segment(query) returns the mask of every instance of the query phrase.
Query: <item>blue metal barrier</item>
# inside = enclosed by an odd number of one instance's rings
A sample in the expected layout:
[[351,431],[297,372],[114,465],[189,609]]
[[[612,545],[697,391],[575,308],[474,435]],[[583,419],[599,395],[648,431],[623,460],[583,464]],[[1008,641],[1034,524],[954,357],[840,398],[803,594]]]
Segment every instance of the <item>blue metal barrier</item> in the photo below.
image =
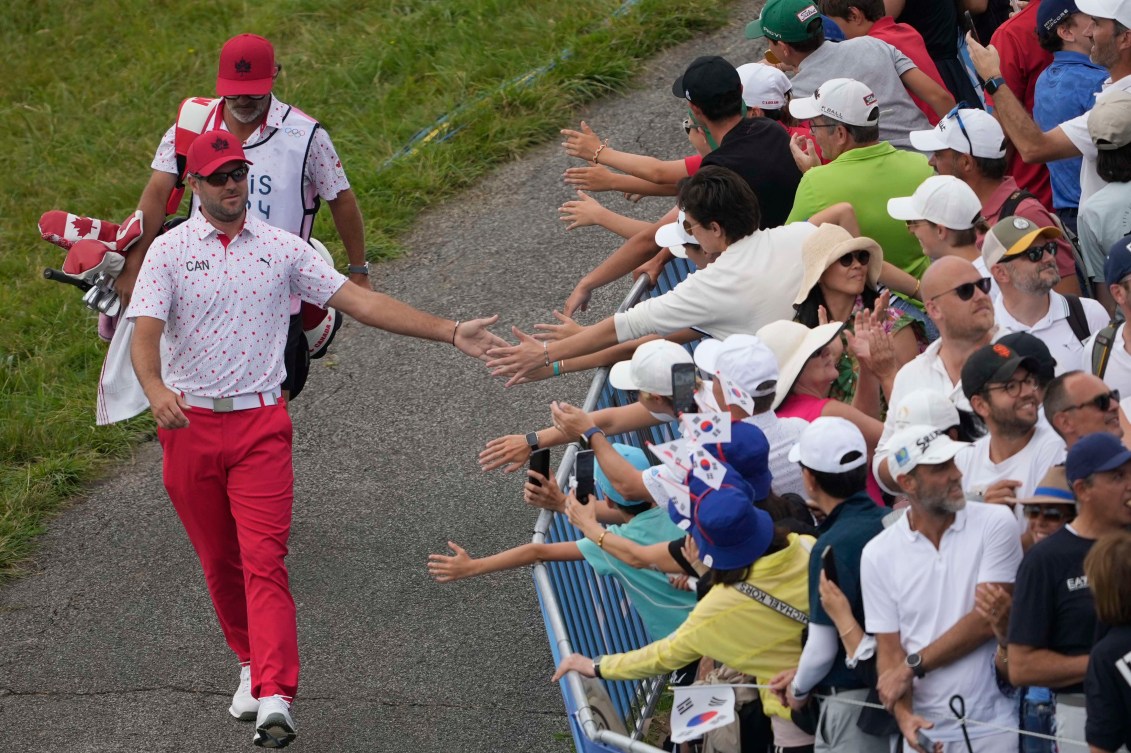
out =
[[[591,657],[636,649],[650,642],[646,630],[619,583],[611,578],[598,575],[582,561],[538,564],[534,569],[534,580],[555,663],[575,651]],[[605,718],[593,712],[581,679],[572,672],[560,681],[577,751],[632,751],[636,753],[663,753],[660,749],[641,741],[646,722],[666,684],[666,676],[642,681],[611,681],[603,682],[625,731],[614,730]],[[618,309],[621,313],[641,300],[668,292],[694,270],[686,260],[676,259],[664,267],[655,288],[647,289],[646,278],[639,279]],[[598,369],[582,407],[585,411],[630,404],[634,397],[607,384],[608,368]],[[536,522],[534,543],[574,541],[582,536],[563,516],[543,511]],[[644,449],[647,442],[662,443],[674,439],[674,425],[663,425],[612,438]],[[568,488],[578,445],[569,445],[557,469],[556,480],[561,488]]]

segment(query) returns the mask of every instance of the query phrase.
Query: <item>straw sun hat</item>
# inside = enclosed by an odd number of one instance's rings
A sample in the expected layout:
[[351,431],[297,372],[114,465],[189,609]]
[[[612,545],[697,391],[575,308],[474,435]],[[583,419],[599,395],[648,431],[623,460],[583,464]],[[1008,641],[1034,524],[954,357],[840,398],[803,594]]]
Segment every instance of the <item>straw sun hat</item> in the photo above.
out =
[[780,372],[773,407],[775,411],[786,398],[809,358],[831,342],[839,333],[843,326],[841,322],[834,322],[811,329],[802,323],[785,320],[780,320],[765,325],[757,332],[757,336],[773,351],[779,362]]
[[871,254],[867,271],[867,285],[873,288],[877,286],[883,262],[882,248],[873,240],[866,237],[854,237],[842,227],[832,224],[824,224],[806,238],[802,246],[803,277],[800,289],[794,302],[794,306],[804,302],[825,271],[847,253],[858,250],[868,250]]

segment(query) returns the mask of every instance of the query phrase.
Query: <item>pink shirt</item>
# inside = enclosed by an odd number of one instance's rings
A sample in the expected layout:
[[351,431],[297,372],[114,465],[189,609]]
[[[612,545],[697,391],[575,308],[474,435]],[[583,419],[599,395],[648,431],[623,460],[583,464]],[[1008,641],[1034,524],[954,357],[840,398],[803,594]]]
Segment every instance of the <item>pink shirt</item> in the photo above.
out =
[[162,344],[162,364],[166,383],[173,390],[216,399],[277,389],[285,375],[283,356],[289,321],[289,298],[292,294],[321,307],[348,279],[333,269],[314,249],[298,237],[249,216],[239,234],[225,245],[219,231],[198,211],[190,219],[155,239],[146,255],[127,314],[131,318],[146,316],[166,322]]
[[[925,74],[945,89],[946,85],[938,71],[937,67],[928,52],[922,36],[915,28],[905,23],[898,23],[890,16],[885,16],[873,23],[867,35],[888,43],[904,54]],[[908,93],[914,102],[924,114],[932,126],[936,125],[944,113],[935,113],[933,109],[909,90]]]

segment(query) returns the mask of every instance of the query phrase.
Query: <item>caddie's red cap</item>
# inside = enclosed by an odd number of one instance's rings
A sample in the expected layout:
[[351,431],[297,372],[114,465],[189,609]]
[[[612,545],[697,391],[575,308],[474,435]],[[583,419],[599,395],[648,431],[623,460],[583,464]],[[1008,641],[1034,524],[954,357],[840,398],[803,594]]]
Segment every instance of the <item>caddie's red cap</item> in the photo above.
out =
[[246,159],[240,140],[228,131],[220,130],[205,131],[195,138],[189,148],[186,159],[186,173],[206,177],[210,175],[223,165],[235,161],[253,164]]
[[221,51],[218,71],[216,91],[221,96],[234,96],[243,95],[256,96],[268,94],[272,90],[276,66],[272,44],[265,38],[257,35],[244,33],[232,38],[226,42]]

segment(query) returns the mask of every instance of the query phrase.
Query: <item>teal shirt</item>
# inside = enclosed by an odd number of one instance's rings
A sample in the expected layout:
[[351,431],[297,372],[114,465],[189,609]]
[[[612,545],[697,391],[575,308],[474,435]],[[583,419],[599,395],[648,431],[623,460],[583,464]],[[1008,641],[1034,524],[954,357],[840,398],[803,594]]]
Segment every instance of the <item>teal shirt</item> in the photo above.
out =
[[[576,543],[586,561],[598,574],[612,576],[618,579],[641,618],[652,641],[664,638],[675,631],[685,620],[696,604],[695,592],[677,590],[667,581],[667,576],[654,570],[633,568],[601,549],[593,542],[584,538]],[[655,507],[637,515],[626,524],[609,526],[607,531],[642,545],[650,545],[684,538],[685,532],[673,524],[665,509]]]
[[923,181],[935,173],[921,153],[898,150],[889,143],[882,141],[876,144],[847,151],[828,164],[812,168],[804,174],[797,190],[793,209],[786,222],[806,221],[815,213],[837,203],[849,201],[854,207],[862,235],[873,239],[882,247],[884,260],[919,278],[930,263],[918,242],[907,230],[905,222],[891,218],[886,210],[889,198],[910,196]]

